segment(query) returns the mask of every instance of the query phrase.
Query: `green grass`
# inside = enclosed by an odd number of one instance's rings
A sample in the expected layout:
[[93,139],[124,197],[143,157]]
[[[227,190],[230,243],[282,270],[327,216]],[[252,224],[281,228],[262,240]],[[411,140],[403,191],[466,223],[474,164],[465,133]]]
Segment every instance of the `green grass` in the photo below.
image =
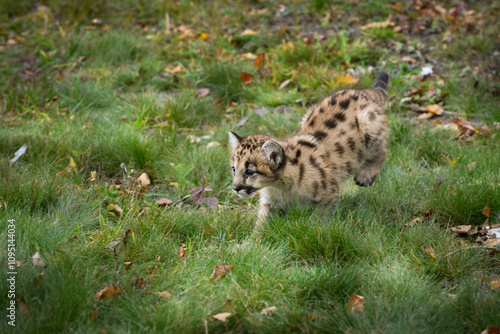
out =
[[[219,332],[252,333],[308,332],[313,333],[478,333],[500,322],[500,289],[489,284],[500,279],[500,258],[474,246],[475,238],[456,238],[449,228],[463,223],[480,227],[487,218],[482,212],[485,205],[491,207],[490,224],[498,224],[500,211],[499,106],[498,56],[494,47],[500,32],[498,6],[469,4],[473,21],[462,12],[455,23],[439,15],[424,17],[413,7],[375,0],[356,4],[327,0],[304,2],[244,2],[190,1],[168,2],[126,1],[45,1],[40,9],[34,1],[0,1],[0,86],[0,238],[6,246],[8,219],[16,220],[16,259],[20,261],[16,283],[16,329],[1,320],[1,332],[37,333],[144,332],[209,333]],[[308,106],[347,84],[338,78],[350,69],[359,71],[358,83],[348,85],[357,88],[370,87],[378,71],[385,70],[391,75],[389,94],[390,152],[380,176],[371,188],[359,188],[349,179],[342,189],[339,206],[331,221],[325,222],[312,211],[291,210],[287,216],[273,218],[258,236],[253,234],[258,199],[242,201],[230,192],[231,175],[226,131],[235,130],[242,136],[257,133],[283,138],[292,134]],[[221,206],[214,210],[205,205],[159,206],[155,200],[164,197],[176,202],[206,178]],[[441,102],[448,113],[438,118],[442,124],[419,120],[403,106],[412,102],[423,106]],[[488,127],[469,140],[458,139],[456,131],[443,128],[457,116],[470,121],[477,127]],[[365,24],[384,21],[396,15],[406,15],[426,30],[409,32],[410,26],[359,29]],[[0,300],[3,308],[8,304],[7,251],[0,252]],[[96,293],[114,282],[124,291],[106,300],[94,301]],[[215,265],[226,263],[235,266],[222,280],[210,280]],[[346,306],[353,293],[364,297],[364,310],[351,312]],[[425,82],[416,77],[422,66],[432,64],[435,73]],[[147,173],[152,183],[143,190],[134,181],[142,173]],[[248,54],[265,54],[265,61],[256,67]],[[29,147],[16,163],[9,162],[24,143]],[[47,267],[34,266],[32,256],[39,251]],[[214,320],[213,315],[224,312],[232,314],[226,323]],[[432,214],[414,226],[404,225],[431,210]],[[270,317],[259,313],[270,305],[278,308]],[[243,70],[254,76],[248,84],[239,78]],[[131,230],[125,242],[105,247]],[[182,243],[188,247],[186,258],[178,257]],[[154,293],[168,291],[174,298],[162,299]],[[437,94],[425,97],[431,82]],[[209,88],[207,96],[198,96],[199,88]],[[256,108],[269,111],[263,117],[255,113]],[[410,56],[415,62],[403,61],[402,56]],[[372,65],[374,72],[359,72]],[[410,96],[412,88],[424,91]],[[171,23],[166,32],[166,12]],[[246,28],[256,32],[242,36]],[[112,207],[117,205],[124,211],[120,214]],[[424,251],[432,247],[434,257]],[[179,71],[165,71],[180,65]],[[236,125],[246,116],[245,125]]]

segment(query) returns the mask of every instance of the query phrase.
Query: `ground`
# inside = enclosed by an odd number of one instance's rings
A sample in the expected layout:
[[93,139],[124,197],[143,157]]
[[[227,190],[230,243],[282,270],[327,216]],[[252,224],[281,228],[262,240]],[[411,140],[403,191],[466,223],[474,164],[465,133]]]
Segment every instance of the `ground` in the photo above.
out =
[[[498,2],[368,1],[345,2],[329,0],[291,1],[61,1],[0,0],[0,244],[0,298],[3,309],[15,301],[15,329],[2,315],[1,331],[26,333],[149,332],[201,333],[228,332],[477,333],[500,323],[500,254],[495,249],[498,240],[486,238],[483,230],[500,223],[500,125],[500,34]],[[344,185],[336,215],[328,224],[311,211],[296,210],[270,221],[259,237],[252,235],[258,199],[240,200],[230,190],[228,130],[244,135],[258,133],[282,139],[292,134],[308,106],[341,87],[368,88],[380,70],[389,73],[390,156],[372,188],[357,187],[351,179]],[[14,274],[15,285],[5,283]],[[467,231],[458,237],[456,227]]]

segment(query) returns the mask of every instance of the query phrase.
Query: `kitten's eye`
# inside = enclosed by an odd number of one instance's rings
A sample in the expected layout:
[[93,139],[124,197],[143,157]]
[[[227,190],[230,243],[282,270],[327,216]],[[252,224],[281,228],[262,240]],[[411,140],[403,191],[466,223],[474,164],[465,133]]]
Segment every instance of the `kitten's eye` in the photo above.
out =
[[249,175],[250,176],[254,174],[255,172],[251,170],[247,169],[246,171],[246,175]]
[[233,175],[235,173],[235,169],[236,168],[232,167]]

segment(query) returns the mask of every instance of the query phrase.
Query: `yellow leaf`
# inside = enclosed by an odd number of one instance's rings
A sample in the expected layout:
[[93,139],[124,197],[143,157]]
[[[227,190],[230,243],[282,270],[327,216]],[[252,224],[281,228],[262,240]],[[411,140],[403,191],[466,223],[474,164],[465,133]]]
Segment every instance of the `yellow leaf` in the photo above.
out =
[[436,114],[429,112],[427,113],[421,114],[416,118],[422,120],[424,120],[432,117]]
[[91,181],[95,181],[97,175],[96,171],[92,171],[90,177],[89,181],[90,180]]
[[72,170],[76,173],[78,172],[78,170],[74,161],[72,157],[70,157],[70,166]]
[[426,111],[433,114],[440,115],[444,112],[444,109],[440,106],[436,104],[432,104],[434,105],[429,105],[425,107],[425,111]]
[[97,292],[94,298],[96,302],[112,297],[119,293],[123,292],[122,288],[117,285],[113,283],[113,284],[107,286],[103,289],[101,291]]
[[177,182],[173,182],[169,183],[169,185],[174,186],[177,188],[179,188],[179,186]]
[[199,36],[204,40],[206,40],[208,38],[208,34],[207,33],[203,33]]
[[460,159],[461,155],[460,153],[460,156],[458,158],[454,159],[453,160],[446,156],[443,153],[441,154],[450,165],[453,168],[455,168],[455,166],[458,160]]
[[340,85],[351,85],[357,83],[357,81],[355,77],[350,74],[346,74],[344,75],[340,75],[336,78],[336,82]]
[[257,34],[257,32],[253,30],[249,29],[246,29],[246,31],[245,29],[241,35],[242,36],[253,35]]

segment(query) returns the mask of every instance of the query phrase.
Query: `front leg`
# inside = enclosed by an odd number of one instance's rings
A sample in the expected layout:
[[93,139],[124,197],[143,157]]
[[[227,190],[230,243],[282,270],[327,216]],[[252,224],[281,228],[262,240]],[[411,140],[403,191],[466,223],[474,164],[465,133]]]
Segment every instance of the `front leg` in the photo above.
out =
[[338,187],[335,187],[330,194],[329,194],[322,200],[318,203],[316,205],[315,213],[322,219],[329,221],[332,220],[337,207],[337,204],[339,192]]

